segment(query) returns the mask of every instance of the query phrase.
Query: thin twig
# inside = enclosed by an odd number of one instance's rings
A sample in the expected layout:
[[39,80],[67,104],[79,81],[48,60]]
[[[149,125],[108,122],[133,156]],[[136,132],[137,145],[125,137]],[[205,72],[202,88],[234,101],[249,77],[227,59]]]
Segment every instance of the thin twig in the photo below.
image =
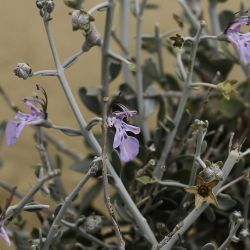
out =
[[194,65],[200,37],[205,24],[201,23],[195,37],[195,40],[191,54],[191,61],[188,74],[187,75],[183,88],[183,93],[180,99],[180,101],[174,119],[174,127],[169,134],[168,133],[165,141],[166,141],[163,147],[161,155],[154,172],[154,176],[158,179],[161,179],[163,175],[165,167],[165,163],[169,154],[175,137],[182,117],[189,94],[189,87],[192,81],[194,68]]
[[45,242],[42,248],[42,250],[48,250],[59,228],[60,224],[61,221],[63,217],[72,203],[72,202],[77,195],[90,178],[91,177],[96,174],[98,167],[94,164],[89,170],[87,173],[77,185],[70,194],[66,197],[64,202],[54,220],[47,235],[46,241]]
[[141,127],[145,144],[150,140],[150,133],[148,125],[146,121],[144,106],[144,100],[143,95],[144,91],[143,86],[142,67],[141,62],[141,58],[142,50],[141,52],[142,42],[142,17],[143,13],[146,2],[145,0],[140,6],[139,1],[140,0],[136,0],[135,2],[136,16],[136,84],[137,102],[138,112],[139,116],[140,126]]
[[101,77],[103,96],[102,95],[103,101],[102,128],[103,139],[102,150],[102,172],[104,192],[104,199],[106,207],[111,218],[112,223],[119,243],[119,249],[125,250],[125,243],[121,234],[117,220],[116,221],[114,210],[111,202],[109,186],[108,178],[107,159],[107,135],[108,129],[107,118],[109,102],[109,67],[110,45],[110,38],[112,30],[113,16],[114,16],[115,4],[114,0],[109,0],[109,7],[107,11],[105,28],[103,45],[102,50],[102,73]]
[[24,207],[33,197],[41,188],[45,182],[61,174],[59,170],[55,170],[51,172],[50,172],[45,176],[40,179],[38,179],[36,183],[33,187],[21,200],[17,205],[11,206],[8,209],[6,213],[5,220],[6,221],[8,221],[8,219],[14,216],[16,216],[21,212]]

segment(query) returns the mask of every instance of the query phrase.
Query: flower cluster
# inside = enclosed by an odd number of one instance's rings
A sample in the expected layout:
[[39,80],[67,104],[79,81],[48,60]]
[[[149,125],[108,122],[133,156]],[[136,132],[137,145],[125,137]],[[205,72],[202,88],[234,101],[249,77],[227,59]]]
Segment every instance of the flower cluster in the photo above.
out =
[[116,131],[113,144],[113,148],[115,148],[119,147],[120,151],[120,157],[122,161],[127,162],[132,160],[136,157],[139,152],[139,142],[137,138],[128,135],[127,132],[130,132],[134,134],[139,134],[140,132],[140,128],[136,126],[130,125],[125,122],[124,119],[128,120],[129,117],[131,117],[136,114],[136,111],[129,111],[124,105],[118,104],[117,106],[122,110],[113,112],[108,115],[108,125],[111,127],[115,127]]
[[6,137],[7,145],[10,146],[16,143],[17,139],[20,137],[21,133],[26,125],[30,125],[30,126],[42,124],[47,118],[47,105],[48,101],[47,99],[47,95],[45,91],[41,86],[37,85],[37,90],[39,90],[43,93],[44,97],[45,98],[42,98],[36,95],[37,96],[26,98],[24,99],[24,103],[29,109],[29,114],[26,114],[20,111],[17,112],[16,117],[17,121],[15,120],[8,121],[5,132],[6,133]]
[[250,63],[250,32],[246,33],[243,33],[243,30],[244,26],[249,26],[250,24],[250,17],[248,16],[239,16],[241,17],[235,19],[224,32],[227,37],[228,40],[234,44],[237,49],[238,49],[241,60],[245,63]]

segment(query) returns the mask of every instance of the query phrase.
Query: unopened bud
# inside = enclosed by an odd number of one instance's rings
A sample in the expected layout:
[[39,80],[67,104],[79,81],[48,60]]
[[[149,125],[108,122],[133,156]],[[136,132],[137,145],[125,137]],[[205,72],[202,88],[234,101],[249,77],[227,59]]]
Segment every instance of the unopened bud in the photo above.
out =
[[99,231],[103,225],[103,220],[101,216],[97,215],[92,215],[87,217],[84,223],[84,227],[86,231],[86,232],[91,233],[95,233]]
[[78,29],[84,30],[87,34],[90,31],[91,27],[91,22],[94,21],[94,18],[87,13],[80,10],[77,10],[72,12],[72,27],[73,31],[80,30]]
[[48,13],[48,14],[52,13],[53,9],[54,11],[55,4],[53,0],[36,0],[36,4],[38,9],[40,9],[40,15],[43,16],[46,14],[44,13]]
[[32,75],[32,70],[28,63],[18,63],[15,69],[14,70],[15,75],[25,80]]
[[43,0],[36,0],[36,4],[37,8],[42,9],[44,6],[45,1]]
[[82,49],[83,51],[87,51],[91,49],[91,47],[96,46],[101,46],[102,42],[101,36],[99,32],[93,28],[90,33],[86,34],[85,39],[86,37],[85,43],[83,45]]
[[55,5],[55,4],[53,0],[47,0],[46,3],[46,9],[48,13],[52,13],[54,9]]

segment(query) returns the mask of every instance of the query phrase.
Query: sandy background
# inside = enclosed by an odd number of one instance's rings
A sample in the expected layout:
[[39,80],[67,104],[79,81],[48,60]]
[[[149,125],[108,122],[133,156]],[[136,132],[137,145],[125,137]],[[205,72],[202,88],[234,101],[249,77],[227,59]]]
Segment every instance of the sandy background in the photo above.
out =
[[[34,0],[29,0],[5,1],[1,0],[0,15],[0,83],[9,94],[14,101],[22,108],[22,98],[30,95],[35,89],[35,84],[38,83],[43,85],[47,92],[49,97],[49,105],[48,110],[50,119],[56,124],[77,127],[77,124],[56,78],[48,77],[34,77],[25,81],[14,76],[13,70],[17,62],[28,62],[32,67],[34,71],[44,69],[53,69],[54,67],[52,58],[45,33],[42,20],[35,5]],[[34,142],[31,138],[33,131],[31,128],[26,128],[23,133],[17,144],[10,148],[6,148],[5,145],[0,149],[1,156],[4,161],[4,167],[0,169],[0,178],[13,185],[17,185],[19,191],[24,193],[34,185],[35,181],[32,166],[40,161]],[[70,9],[63,5],[63,1],[58,0],[53,15],[54,20],[51,22],[53,35],[62,61],[66,59],[71,55],[79,50],[83,42],[83,35],[79,32],[72,32],[71,25],[71,20],[68,14]],[[74,93],[79,101],[77,93],[80,86],[85,86],[98,85],[100,81],[100,48],[94,48],[88,53],[83,55],[73,67],[66,71],[66,73]],[[181,9],[176,0],[154,0],[161,5],[160,9],[153,11],[145,11],[143,31],[148,34],[153,33],[154,25],[159,22],[161,31],[164,32],[176,27],[176,23],[172,19],[172,13],[181,13]],[[72,162],[65,157],[63,178],[67,184],[66,188],[69,192],[82,176],[67,169]],[[69,138],[61,133],[57,133],[53,131],[49,131],[63,139],[73,148],[80,153],[84,153],[87,149],[82,146],[81,139],[74,137]],[[0,120],[13,119],[14,115],[0,98]],[[239,1],[235,0],[229,0],[227,3],[219,5],[219,9],[231,9],[236,12],[239,8]],[[104,12],[95,14],[97,29],[102,33],[104,24]],[[134,52],[135,41],[134,36],[135,24],[133,16],[129,25],[131,26],[131,48]],[[168,69],[173,70],[169,56],[164,51],[165,64]],[[93,114],[84,109],[83,105],[79,102],[82,111],[87,120],[91,118]],[[119,34],[119,6],[115,16],[115,28]],[[3,204],[6,195],[6,191],[0,190],[0,204]],[[86,3],[87,9],[100,1],[93,0]],[[233,74],[237,78],[241,78],[241,71],[236,69]],[[114,90],[121,80],[121,78],[113,84]],[[0,241],[0,250],[6,249],[4,243],[2,246]],[[209,19],[205,13],[205,18],[209,26]],[[47,198],[41,198],[43,202],[47,202]],[[207,8],[205,0],[203,8]]]

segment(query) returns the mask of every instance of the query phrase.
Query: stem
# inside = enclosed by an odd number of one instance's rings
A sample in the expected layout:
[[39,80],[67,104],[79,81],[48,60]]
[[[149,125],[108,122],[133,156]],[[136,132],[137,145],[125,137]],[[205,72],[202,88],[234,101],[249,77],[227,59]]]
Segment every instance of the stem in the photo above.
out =
[[142,17],[144,10],[143,6],[140,6],[139,1],[140,0],[136,0],[135,2],[136,6],[136,85],[137,99],[137,103],[140,125],[143,135],[145,143],[146,145],[150,139],[150,132],[146,120],[144,107],[144,103],[143,92],[144,92],[143,85],[142,66],[141,63],[141,59],[142,49],[141,51],[142,43]]
[[190,21],[190,22],[194,28],[199,29],[199,21],[195,15],[194,15],[192,11],[188,5],[185,0],[179,0],[179,2],[182,7],[186,13]]
[[57,71],[55,70],[39,70],[41,71],[36,71],[32,73],[32,76],[57,76]]
[[176,114],[174,118],[174,127],[172,131],[168,134],[167,135],[163,149],[159,160],[157,164],[154,172],[154,176],[158,179],[161,179],[163,175],[166,161],[169,153],[171,149],[172,145],[178,129],[182,116],[184,112],[186,103],[189,95],[189,87],[192,81],[194,66],[195,59],[198,47],[199,41],[203,28],[204,24],[202,22],[196,34],[191,55],[191,62],[190,66],[189,71],[185,80],[184,85],[183,91],[177,110]]
[[60,173],[60,171],[59,170],[55,170],[55,171],[48,173],[49,174],[40,179],[38,179],[35,185],[21,200],[17,205],[11,206],[8,209],[6,213],[5,220],[6,221],[10,218],[14,216],[18,215],[25,206],[40,189],[46,181],[47,181],[59,175]]
[[165,186],[170,186],[184,188],[190,187],[188,185],[180,183],[175,181],[167,180],[159,181],[161,180],[156,180],[157,183]]
[[112,223],[117,237],[119,242],[119,249],[125,250],[125,243],[121,234],[117,220],[116,221],[114,210],[111,202],[109,186],[108,177],[107,161],[108,157],[107,146],[108,143],[107,138],[108,126],[107,122],[107,118],[109,102],[109,56],[110,40],[112,29],[113,18],[114,14],[115,4],[114,0],[109,0],[109,7],[107,11],[106,21],[104,34],[105,34],[102,50],[102,73],[101,77],[103,96],[103,105],[102,132],[103,136],[102,155],[102,171],[104,191],[104,199],[106,207],[111,218]]
[[[197,164],[197,160],[200,164],[201,156],[201,150],[203,141],[207,131],[207,129],[205,129],[201,126],[199,126],[197,133],[197,140],[196,149],[193,162],[191,173],[189,181],[189,185],[192,186],[196,183],[195,182],[197,174],[198,167]],[[201,165],[203,165],[202,163]]]
[[15,187],[10,187],[9,184],[8,185],[5,181],[1,180],[0,181],[0,187],[5,190],[11,193],[13,192],[14,195],[20,199],[24,198],[23,197],[23,195],[19,192],[18,191],[13,189]]
[[109,1],[105,1],[105,2],[98,4],[92,7],[88,12],[89,15],[93,14],[94,12],[106,7],[108,8],[109,6]]
[[[125,58],[128,58],[129,56],[129,34],[130,36],[129,29],[130,25],[129,24],[130,4],[130,0],[121,0],[120,3],[120,11],[121,15],[120,24],[121,36],[122,46],[126,49],[122,51]],[[128,65],[123,64],[122,67],[123,72],[124,76],[124,79],[126,83],[131,84],[131,73],[127,66]]]
[[124,63],[126,65],[123,65],[127,68],[129,67],[127,66],[131,64],[131,62],[127,60],[127,59],[120,55],[110,50],[109,51],[109,56],[114,58],[115,59]]
[[157,25],[155,25],[155,37],[157,44],[157,53],[159,69],[159,73],[161,80],[164,80],[165,79],[164,68],[163,52],[162,49],[162,39],[160,35],[159,26]]
[[179,68],[181,74],[182,80],[183,78],[184,82],[187,76],[186,71],[184,67],[181,55],[181,50],[178,50],[176,57],[177,59],[177,64]]
[[190,87],[207,87],[216,89],[217,87],[217,85],[209,83],[192,83],[191,82]]
[[[175,233],[173,235],[169,241],[160,249],[162,250],[171,250],[176,242],[178,241],[180,236],[184,234],[195,222],[199,217],[205,210],[209,205],[208,203],[204,202],[201,207],[193,209],[186,217],[182,222],[182,227]],[[222,169],[223,175],[223,180],[218,183],[216,187],[214,187],[214,193],[216,194],[217,192],[223,184],[226,179],[234,166],[239,160],[241,157],[241,153],[237,150],[232,150],[229,154],[227,160],[226,160]]]
[[231,186],[235,184],[243,179],[244,179],[244,175],[242,176],[241,176],[226,184],[219,189],[217,193],[218,194],[222,192]]
[[63,66],[64,69],[66,69],[73,65],[75,62],[84,52],[85,51],[81,50],[79,51],[70,57],[64,62],[62,66]]
[[[79,126],[85,138],[97,156],[101,156],[102,151],[100,146],[98,142],[91,131],[86,130],[87,123],[82,115],[74,97],[64,73],[64,70],[60,62],[58,55],[50,29],[49,21],[44,20],[44,24],[47,34],[48,39],[53,57],[57,68],[58,74],[58,78],[64,91],[71,108],[75,116]],[[156,239],[153,233],[146,220],[136,206],[131,197],[128,193],[121,180],[115,171],[113,167],[109,161],[107,161],[107,166],[109,172],[113,178],[115,187],[116,187],[120,195],[124,202],[128,207],[137,224],[145,238],[153,245],[157,243]]]
[[63,153],[76,161],[79,161],[83,159],[84,157],[84,156],[76,152],[71,148],[66,145],[64,141],[59,140],[55,137],[47,133],[45,132],[47,131],[43,131],[43,134],[46,139],[56,147],[56,149],[57,149]]
[[82,188],[87,182],[90,178],[92,176],[96,173],[97,169],[96,165],[93,165],[89,170],[85,176],[83,178],[77,185],[70,194],[66,197],[64,202],[53,222],[47,235],[46,241],[45,242],[42,248],[42,250],[48,250],[55,236],[58,231],[60,223],[64,215],[74,199],[79,193]]
[[117,247],[113,245],[108,244],[100,240],[94,236],[88,233],[81,227],[80,227],[77,225],[64,220],[62,220],[61,223],[67,227],[71,229],[79,234],[84,238],[101,246],[108,249],[116,249]]
[[218,18],[217,7],[217,2],[218,4],[217,0],[210,0],[209,3],[209,11],[210,19],[212,30],[213,35],[217,35],[216,36],[220,34],[221,32],[220,26]]
[[229,248],[227,248],[231,242],[233,237],[243,222],[243,219],[239,219],[232,229],[230,231],[229,235],[222,245],[217,249],[220,250],[224,250]]

